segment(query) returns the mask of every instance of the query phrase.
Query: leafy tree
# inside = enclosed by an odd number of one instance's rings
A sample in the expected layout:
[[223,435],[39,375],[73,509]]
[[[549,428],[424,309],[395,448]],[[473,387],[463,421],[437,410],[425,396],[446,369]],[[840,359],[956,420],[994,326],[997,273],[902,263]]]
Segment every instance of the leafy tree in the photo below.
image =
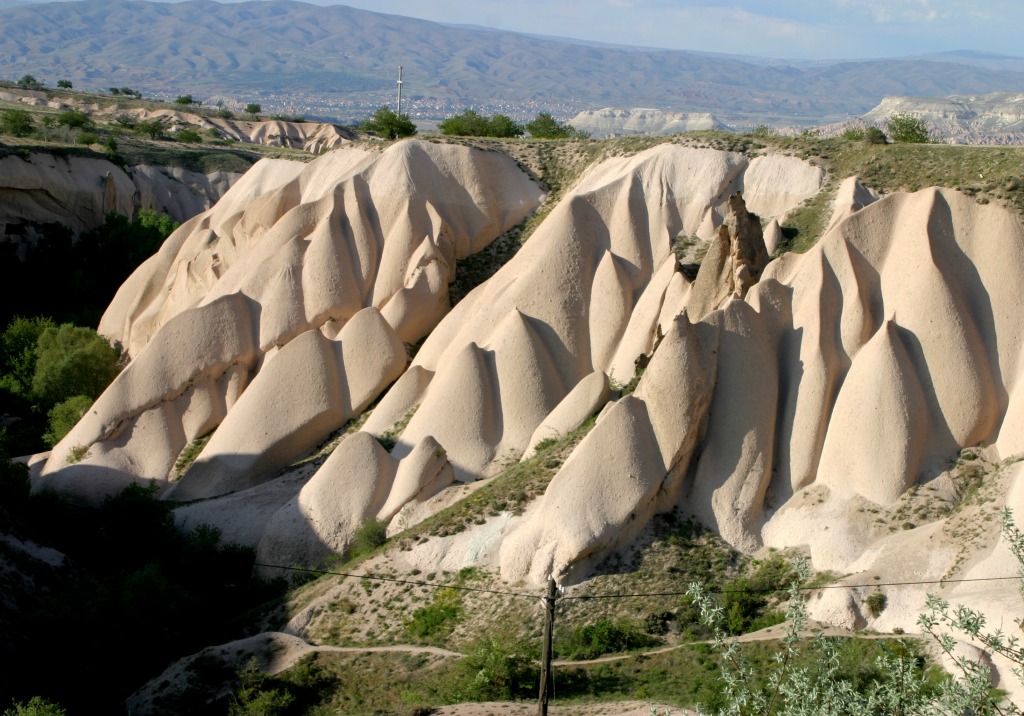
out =
[[84,129],[92,126],[92,122],[87,114],[81,111],[72,109],[64,112],[59,115],[57,119],[58,124],[74,129]]
[[897,113],[890,116],[887,121],[887,129],[889,137],[896,143],[926,143],[932,140],[926,123],[922,120],[903,113]]
[[39,696],[34,696],[26,703],[14,702],[13,707],[4,711],[4,716],[65,716],[66,712],[59,704],[51,702]]
[[525,129],[533,138],[566,139],[585,139],[590,137],[589,133],[578,129],[567,123],[556,121],[551,114],[546,112],[540,112],[535,119],[525,125]]
[[166,129],[166,125],[162,118],[145,120],[136,123],[134,131],[138,134],[149,137],[151,139],[156,140],[163,137]]
[[245,106],[244,113],[249,115],[252,120],[255,120],[262,111],[261,105],[257,103],[250,103]]
[[114,121],[121,127],[128,129],[132,129],[136,127],[137,123],[134,117],[126,113],[120,113],[114,117]]
[[31,74],[25,74],[17,82],[17,86],[23,89],[40,90],[45,89],[45,86],[40,82]]
[[0,117],[0,132],[17,137],[25,137],[32,133],[34,129],[34,124],[30,113],[21,109],[10,109],[4,111]]
[[218,110],[215,114],[216,117],[230,120],[234,119],[234,113],[227,109],[222,109]]
[[94,330],[67,323],[57,327],[50,327],[44,330],[39,337],[36,349],[37,359],[32,385],[33,393],[46,405],[52,406],[73,396],[83,395],[96,399],[113,380],[119,371],[118,364],[119,353]]
[[489,123],[490,134],[488,136],[508,138],[522,136],[525,132],[523,126],[516,122],[506,115],[500,114],[494,114]]
[[524,128],[506,115],[496,114],[489,118],[483,116],[473,110],[467,109],[460,115],[448,118],[439,123],[438,127],[443,134],[457,136],[508,137],[523,136]]
[[860,127],[849,127],[840,134],[841,139],[852,141],[863,141],[865,137],[865,130]]
[[116,96],[121,94],[121,92],[119,88],[115,87],[110,87],[108,91],[111,95],[115,95]]
[[56,86],[61,89],[72,89],[73,85],[71,81],[65,79],[57,80]]
[[43,438],[44,442],[51,448],[63,439],[77,423],[88,411],[94,401],[89,396],[77,395],[56,404],[48,413],[49,427]]
[[49,317],[36,317],[28,318],[17,315],[0,335],[0,372],[3,376],[4,385],[17,394],[25,396],[30,395],[36,363],[36,347],[40,336],[45,330],[57,327]]
[[176,98],[175,103],[181,105],[189,106],[196,105],[201,105],[201,101],[195,100],[191,94],[181,95]]
[[382,106],[369,118],[359,124],[359,129],[368,132],[372,132],[384,138],[392,140],[417,134],[417,129],[407,114],[397,114],[387,106]]

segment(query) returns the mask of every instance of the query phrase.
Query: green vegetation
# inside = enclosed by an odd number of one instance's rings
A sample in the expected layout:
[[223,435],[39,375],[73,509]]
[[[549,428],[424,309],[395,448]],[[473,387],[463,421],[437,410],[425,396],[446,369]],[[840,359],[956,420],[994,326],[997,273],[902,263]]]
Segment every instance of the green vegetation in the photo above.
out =
[[878,618],[887,606],[887,599],[885,594],[881,592],[874,592],[866,598],[865,603],[869,613],[872,618]]
[[386,106],[382,106],[369,118],[359,123],[359,130],[367,132],[372,132],[383,138],[392,140],[415,135],[418,131],[407,114],[399,115]]
[[46,86],[30,74],[24,74],[17,82],[18,88],[30,90],[44,90]]
[[60,89],[67,89],[69,90],[73,88],[73,84],[70,80],[62,79],[57,81],[56,86]]
[[74,426],[86,413],[94,402],[93,398],[82,395],[76,395],[58,403],[48,412],[49,427],[42,440],[51,448],[67,435]]
[[[176,225],[169,217],[151,210],[141,210],[133,221],[119,214],[109,214],[102,225],[85,233],[75,242],[70,231],[59,225],[39,226],[39,238],[20,258],[12,244],[0,245],[0,321],[6,323],[16,315],[48,315],[60,321],[94,326],[120,286],[133,270],[157,250]],[[64,291],[38,291],[37,286],[60,285]],[[67,301],[68,292],[75,296],[75,302]]]
[[550,113],[540,112],[535,119],[527,123],[524,128],[533,138],[554,139],[589,139],[590,133],[578,129],[567,123],[563,123],[554,119]]
[[63,438],[118,372],[118,353],[93,330],[66,324],[57,327],[49,318],[31,318],[15,317],[0,337],[0,409],[6,415],[17,418],[6,437],[9,447],[22,455],[42,449],[42,443],[51,446]]
[[555,652],[558,658],[577,660],[589,660],[611,653],[624,652],[651,647],[660,643],[657,639],[653,638],[634,622],[624,619],[613,620],[608,618],[603,618],[591,623],[575,626],[566,632],[554,644]]
[[120,713],[126,696],[172,660],[194,652],[209,643],[221,643],[241,636],[238,615],[280,594],[283,584],[251,580],[254,551],[223,543],[217,530],[203,526],[186,536],[176,530],[170,504],[154,499],[154,489],[133,484],[95,509],[69,505],[51,494],[29,497],[26,472],[0,455],[0,530],[57,549],[67,557],[60,566],[43,568],[17,551],[0,546],[4,558],[33,576],[30,581],[4,581],[5,599],[0,609],[5,641],[20,657],[5,665],[3,699],[25,700],[37,695],[60,703],[71,713]]
[[383,545],[387,542],[387,523],[371,518],[362,524],[353,536],[348,555],[350,559],[355,559],[369,554]]
[[256,120],[261,112],[262,110],[261,105],[256,103],[248,103],[244,109],[244,113],[248,115],[252,120]]
[[37,696],[34,696],[26,703],[15,702],[12,708],[4,710],[4,716],[65,716],[66,711],[57,704]]
[[201,144],[203,140],[202,135],[197,131],[188,129],[184,129],[179,131],[174,135],[174,139],[178,142],[196,144]]
[[931,140],[928,128],[924,121],[906,114],[896,113],[888,118],[886,125],[889,138],[895,143],[926,143]]
[[18,109],[9,109],[0,114],[0,133],[6,134],[16,137],[24,137],[30,135],[35,129],[35,125],[30,113],[24,110]]
[[180,95],[174,100],[175,104],[186,106],[198,106],[202,104],[202,102],[195,99],[193,97],[190,93],[185,95]]
[[437,644],[443,643],[463,617],[463,606],[460,592],[449,588],[438,590],[431,604],[413,611],[412,619],[405,624],[405,629],[408,635],[415,640],[428,643]]
[[485,117],[468,108],[460,115],[447,118],[439,123],[438,127],[443,135],[507,138],[523,136],[525,129],[509,117],[502,114],[495,114],[490,117]]

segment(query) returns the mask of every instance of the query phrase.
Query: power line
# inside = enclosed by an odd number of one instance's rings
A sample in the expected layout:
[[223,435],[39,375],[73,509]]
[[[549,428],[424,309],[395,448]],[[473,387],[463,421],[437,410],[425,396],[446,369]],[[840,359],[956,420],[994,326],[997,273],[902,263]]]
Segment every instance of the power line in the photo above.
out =
[[291,571],[338,576],[363,580],[387,582],[420,586],[451,589],[460,591],[484,593],[535,599],[543,598],[541,594],[532,594],[471,587],[459,585],[437,583],[388,577],[370,574],[356,574],[325,570],[259,563],[255,563],[255,567],[273,568]]
[[[253,566],[324,575],[330,575],[363,580],[395,583],[426,587],[451,589],[459,591],[491,594],[534,599],[544,599],[543,595],[423,581],[368,574],[357,574],[326,570],[260,563]],[[1015,580],[1022,579],[1021,575],[1016,576],[929,580],[894,582],[877,582],[861,584],[836,584],[816,586],[798,587],[797,592],[813,591],[831,589],[854,589],[861,588],[957,584]],[[688,594],[688,590],[678,590],[646,593],[615,593],[588,595],[557,595],[558,600],[575,600],[579,601],[592,600],[683,596]],[[711,594],[763,594],[786,593],[791,589],[787,588],[754,589],[750,588],[739,589],[711,588],[704,590]]]
[[[1023,578],[1019,576],[981,578],[949,579],[896,582],[878,582],[863,584],[837,584],[816,586],[798,587],[796,591],[812,591],[830,589],[846,589],[899,586],[915,586],[933,584],[947,584],[1015,580]],[[559,597],[565,600],[585,600],[652,597],[657,596],[680,596],[688,594],[688,590],[647,593],[623,593],[588,595],[570,595]],[[706,593],[719,594],[735,594],[744,593],[751,594],[784,593],[791,590],[787,588],[757,589],[728,589],[716,588],[706,589]]]

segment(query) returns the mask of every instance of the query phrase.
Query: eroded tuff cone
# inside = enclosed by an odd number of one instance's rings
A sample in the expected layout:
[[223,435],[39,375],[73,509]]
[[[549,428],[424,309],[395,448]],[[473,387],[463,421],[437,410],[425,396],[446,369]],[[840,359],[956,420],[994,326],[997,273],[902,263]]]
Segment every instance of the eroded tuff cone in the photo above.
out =
[[330,553],[343,554],[357,530],[369,519],[390,520],[403,505],[428,499],[453,481],[453,472],[442,447],[432,437],[425,438],[402,460],[394,459],[371,434],[359,431],[343,441],[294,499],[281,508],[269,522],[258,545],[257,558],[262,563],[289,566],[296,564],[318,566]]
[[766,248],[759,217],[748,212],[742,196],[738,192],[728,198],[729,213],[726,222],[718,228],[696,278],[687,305],[690,315],[697,319],[722,306],[730,299],[743,299],[752,285],[756,283],[770,258]]
[[134,361],[54,451],[35,488],[51,487],[95,502],[133,482],[155,480],[164,488],[175,478],[174,463],[189,443],[217,428],[202,454],[169,496],[192,500],[249,488],[310,449],[364,408],[401,374],[407,358],[402,341],[417,341],[448,312],[448,284],[453,278],[457,260],[475,252],[529,214],[543,197],[540,188],[506,155],[459,146],[404,141],[382,150],[342,149],[310,162],[262,161],[211,210],[185,223],[123,284],[100,324],[101,333],[124,344]]

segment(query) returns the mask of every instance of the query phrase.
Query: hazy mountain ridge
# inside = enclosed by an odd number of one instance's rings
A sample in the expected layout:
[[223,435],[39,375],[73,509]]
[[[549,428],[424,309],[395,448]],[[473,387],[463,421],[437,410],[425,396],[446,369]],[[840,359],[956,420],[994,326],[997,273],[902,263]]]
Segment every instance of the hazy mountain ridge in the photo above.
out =
[[625,49],[447,25],[339,6],[322,7],[286,0],[221,4],[205,0],[168,4],[137,1],[85,2],[36,4],[0,10],[0,73],[12,76],[33,72],[54,81],[59,75],[83,84],[137,86],[150,93],[238,93],[297,96],[312,94],[346,103],[370,106],[391,95],[397,65],[405,66],[406,88],[413,107],[442,116],[449,107],[478,103],[560,106],[572,111],[609,106],[653,106],[667,110],[714,112],[733,122],[774,115],[811,122],[868,111],[886,95],[939,96],[966,92],[1024,91],[1024,73],[946,62],[895,60],[788,65],[766,64],[763,60],[644,48]]

